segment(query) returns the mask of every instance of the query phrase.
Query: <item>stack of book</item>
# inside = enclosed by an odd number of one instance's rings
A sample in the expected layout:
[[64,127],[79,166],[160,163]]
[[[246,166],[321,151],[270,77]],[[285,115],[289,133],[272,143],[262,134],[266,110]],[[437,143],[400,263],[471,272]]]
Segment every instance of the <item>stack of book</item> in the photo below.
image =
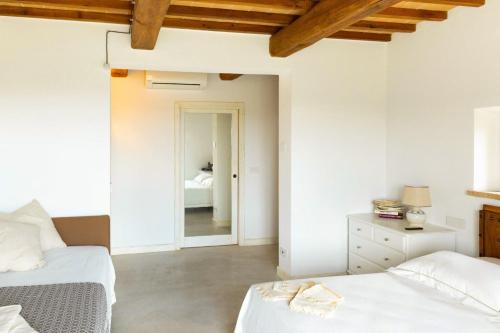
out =
[[396,200],[373,200],[374,208],[374,213],[379,215],[378,216],[382,218],[399,219],[404,219],[405,212],[405,208],[400,201]]

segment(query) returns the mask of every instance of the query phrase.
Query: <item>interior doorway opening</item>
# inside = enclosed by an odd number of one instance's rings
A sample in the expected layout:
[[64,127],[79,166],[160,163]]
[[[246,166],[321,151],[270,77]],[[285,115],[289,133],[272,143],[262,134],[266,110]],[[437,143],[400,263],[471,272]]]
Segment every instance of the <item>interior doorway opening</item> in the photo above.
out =
[[[111,177],[112,181],[111,208],[113,246],[116,252],[125,253],[168,251],[185,247],[233,244],[244,245],[259,245],[276,244],[278,239],[279,115],[279,77],[271,75],[242,75],[230,81],[225,80],[217,73],[162,72],[143,70],[129,70],[125,77],[111,77]],[[237,129],[237,146],[231,139],[231,149],[239,148],[237,152],[231,152],[231,168],[238,168],[231,172],[231,184],[237,183],[237,187],[225,192],[231,196],[230,210],[225,211],[232,217],[224,217],[213,202],[218,200],[216,192],[212,193],[212,203],[188,206],[179,203],[186,190],[186,181],[192,180],[212,164],[212,185],[215,181],[218,163],[213,151],[201,159],[189,176],[180,176],[178,136],[180,123],[179,105],[184,108],[185,114],[204,114],[213,121],[214,115],[231,114],[231,128]],[[211,219],[211,230],[184,227],[188,224],[196,224],[196,220],[207,220]],[[213,148],[213,141],[199,130],[194,131]],[[236,206],[233,202],[235,192],[238,198]],[[185,222],[186,210],[190,210]],[[192,237],[199,237],[195,243]]]

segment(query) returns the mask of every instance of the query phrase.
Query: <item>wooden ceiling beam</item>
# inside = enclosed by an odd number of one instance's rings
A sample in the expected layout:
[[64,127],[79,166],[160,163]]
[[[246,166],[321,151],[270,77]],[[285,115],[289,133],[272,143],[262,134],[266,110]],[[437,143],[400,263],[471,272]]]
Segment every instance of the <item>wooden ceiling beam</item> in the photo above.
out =
[[482,6],[485,4],[485,0],[406,0],[404,1],[416,3],[435,4],[444,5],[457,6],[478,7]]
[[369,41],[390,42],[392,38],[391,34],[373,33],[360,32],[344,31],[340,31],[328,37],[330,38],[341,39],[358,40]]
[[391,7],[393,8],[388,8],[377,13],[373,14],[366,19],[369,19],[370,17],[377,18],[400,19],[408,20],[421,21],[443,21],[447,19],[447,12],[445,11],[428,10],[418,9],[401,8],[397,7]]
[[131,33],[131,42],[132,48],[150,50],[154,49],[165,16],[171,0],[135,0],[134,12]]
[[224,73],[223,73],[220,73],[219,76],[221,80],[226,81],[231,81],[236,79],[242,76],[243,74]]
[[18,0],[0,0],[0,7],[14,7],[38,9],[51,10],[63,10],[98,13],[105,14],[130,15],[132,8],[132,3],[128,1],[104,0],[81,0],[77,1],[69,0],[43,0],[38,1]]
[[[39,18],[84,21],[103,22],[129,24],[129,17],[124,15],[93,13],[94,12],[82,12],[66,10],[53,10],[34,8],[28,8],[5,6],[0,6],[0,15],[5,16],[34,17]],[[272,34],[278,30],[279,27],[248,24],[242,24],[226,22],[208,22],[193,20],[189,20],[171,19],[165,18],[164,23],[164,27],[187,29],[193,29],[232,32],[267,34]],[[357,32],[344,31],[328,37],[332,38],[364,40],[379,41],[386,41],[390,40],[390,35],[380,33],[376,34]]]
[[376,33],[394,33],[398,32],[403,33],[411,33],[416,31],[416,24],[399,23],[362,20],[348,27],[344,28],[344,31],[368,32],[369,33],[375,32]]
[[[276,26],[287,26],[297,18],[293,15],[251,12],[205,8],[190,7],[171,5],[168,10],[166,17],[170,19],[222,22],[263,25]],[[417,29],[415,24],[394,23],[390,22],[364,21],[360,21],[345,29],[349,31],[387,33],[402,32],[413,32]],[[169,22],[176,22],[174,20]]]
[[[211,22],[194,20],[174,19],[165,18],[163,27],[186,29],[204,30],[217,31],[246,33],[263,34],[272,34],[278,31],[279,27],[245,24],[222,22]],[[355,32],[348,31],[342,31],[327,38],[348,39],[361,40],[386,42],[391,40],[391,34]]]
[[224,22],[203,21],[197,20],[177,19],[165,18],[163,22],[164,27],[185,29],[204,30],[216,31],[233,32],[247,33],[264,34],[271,34],[277,31],[279,27],[260,25],[238,23]]
[[49,19],[68,20],[80,21],[101,22],[123,24],[129,24],[130,20],[129,16],[123,15],[88,12],[64,10],[60,10],[37,8],[30,8],[15,6],[0,6],[0,16],[10,16],[25,17]]
[[232,10],[237,10],[255,12],[259,12],[283,14],[296,15],[302,15],[309,11],[313,4],[313,0],[271,0],[273,1],[265,0],[172,0],[172,5],[195,7],[212,8]]
[[[159,18],[161,26],[173,28],[264,34],[276,34],[280,28],[289,26],[300,20],[297,15],[303,14],[317,2],[313,0],[171,0],[172,5],[169,6],[165,17]],[[419,3],[453,6],[463,6],[478,7],[484,4],[485,0],[405,0],[405,7],[390,7],[373,13],[325,37],[330,38],[381,41],[390,41],[392,33],[400,32],[407,33],[416,31],[416,21],[444,21],[447,17],[447,10],[416,9]],[[83,21],[129,24],[133,6],[130,0],[0,0],[0,15]],[[136,24],[151,25],[151,21],[161,9],[158,4],[168,2],[168,0],[137,0],[137,5],[155,3],[152,10],[155,14],[148,13],[145,20],[136,20]],[[303,29],[303,33],[319,34],[323,23],[328,27],[322,31],[323,35],[331,31],[331,17],[320,12],[317,17],[322,18],[329,17],[310,29]],[[362,2],[382,3],[386,0],[362,0],[358,1],[322,0],[316,7],[325,2],[335,2],[341,7],[355,8]],[[410,8],[413,2],[416,8]],[[299,48],[307,47],[307,43]]]
[[359,21],[370,15],[381,11],[401,1],[399,0],[322,0],[306,14],[300,17],[288,26],[282,29],[271,37],[269,49],[272,56],[279,57],[285,57],[311,45],[324,38],[330,36]]
[[285,26],[291,23],[297,17],[293,15],[271,13],[255,12],[210,8],[192,7],[172,5],[168,9],[166,17],[172,19],[188,19],[205,21],[224,22],[265,25],[276,26]]

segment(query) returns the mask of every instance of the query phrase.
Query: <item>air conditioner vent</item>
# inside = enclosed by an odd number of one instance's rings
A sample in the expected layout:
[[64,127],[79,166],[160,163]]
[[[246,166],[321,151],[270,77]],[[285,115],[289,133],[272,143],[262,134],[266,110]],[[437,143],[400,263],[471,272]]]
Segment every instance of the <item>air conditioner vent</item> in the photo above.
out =
[[207,85],[207,79],[208,75],[205,73],[196,73],[174,72],[157,72],[147,71],[145,77],[145,84],[148,89],[173,89],[196,90],[205,89]]

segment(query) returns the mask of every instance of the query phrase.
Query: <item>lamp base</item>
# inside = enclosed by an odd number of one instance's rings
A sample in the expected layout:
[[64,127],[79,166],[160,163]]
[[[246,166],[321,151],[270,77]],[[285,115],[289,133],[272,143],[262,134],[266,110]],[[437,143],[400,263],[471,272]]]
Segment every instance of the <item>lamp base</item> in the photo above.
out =
[[410,227],[423,227],[426,221],[426,216],[425,212],[418,207],[413,207],[406,213],[406,217]]

